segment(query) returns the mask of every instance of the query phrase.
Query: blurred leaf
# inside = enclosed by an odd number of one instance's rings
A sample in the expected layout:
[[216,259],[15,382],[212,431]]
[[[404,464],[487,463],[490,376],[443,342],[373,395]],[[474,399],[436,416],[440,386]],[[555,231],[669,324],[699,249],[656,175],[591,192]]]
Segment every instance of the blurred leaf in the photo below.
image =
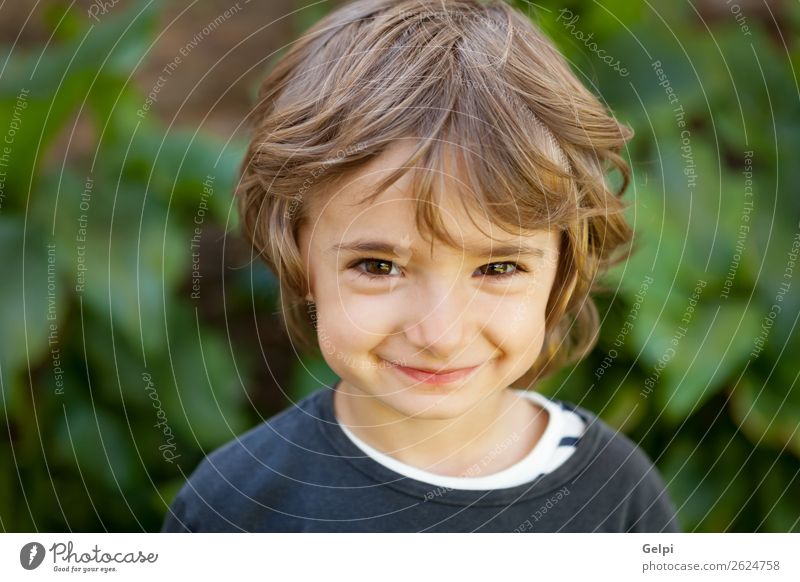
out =
[[769,390],[769,385],[760,385],[752,378],[747,376],[743,377],[731,394],[731,415],[750,441],[760,446],[768,444],[781,450],[786,446],[796,457],[800,458],[800,432],[798,422],[800,415],[800,392],[797,386],[797,374],[790,385],[782,385],[782,390],[778,391]]
[[[661,467],[662,474],[668,483],[671,496],[676,499],[684,531],[727,531],[734,526],[732,516],[746,503],[752,492],[752,486],[748,481],[751,474],[742,466],[749,452],[742,441],[728,431],[716,426],[710,429],[706,425],[686,426],[667,451]],[[706,431],[704,440],[695,440]],[[737,459],[730,463],[728,459]]]
[[110,490],[125,490],[132,485],[135,457],[128,437],[118,426],[116,420],[105,412],[81,400],[73,399],[65,408],[65,415],[60,418],[57,425],[56,444],[56,452],[62,461],[74,465],[89,479],[101,484]]
[[704,459],[700,459],[700,454],[697,444],[686,438],[680,438],[673,443],[666,452],[664,460],[660,466],[660,470],[668,487],[671,496],[676,502],[682,526],[682,531],[689,532],[700,523],[707,511],[718,499],[718,490],[713,483],[704,480],[704,476],[707,469]]
[[17,87],[17,91],[11,94],[11,84],[4,84],[6,91],[0,90],[0,127],[12,143],[5,146],[9,165],[13,165],[13,171],[9,171],[5,181],[6,196],[3,205],[4,210],[24,208],[32,181],[35,189],[35,177],[45,155],[46,150],[60,130],[69,119],[85,91],[87,76],[77,73],[68,78],[55,95],[48,93],[36,92],[29,83],[22,83]]
[[758,531],[796,533],[800,532],[800,509],[796,501],[797,497],[793,494],[800,478],[800,467],[796,464],[790,465],[774,462],[763,472],[764,478],[763,490],[759,496],[760,506],[757,516],[765,516],[762,523],[760,519]]
[[[48,336],[51,324],[55,326],[52,349],[59,350],[58,325],[66,316],[63,290],[56,266],[63,251],[59,254],[57,245],[49,251],[43,241],[35,239],[32,232],[25,240],[24,224],[8,218],[0,217],[0,261],[11,275],[0,286],[0,355],[0,381],[3,391],[0,401],[0,416],[4,407],[16,408],[21,388],[21,372],[48,354]],[[48,356],[48,365],[52,366],[52,362]]]
[[61,1],[54,1],[44,6],[44,20],[48,27],[59,41],[64,42],[73,40],[81,34],[85,28],[85,22],[72,10],[67,2]]
[[[72,42],[60,45],[51,44],[40,54],[20,54],[9,60],[0,85],[0,128],[8,128],[13,119],[19,128],[13,138],[11,157],[16,170],[8,176],[8,190],[20,194],[27,192],[29,180],[35,175],[48,146],[87,94],[100,70],[129,74],[133,64],[139,60],[149,48],[151,31],[156,21],[155,8],[151,2],[148,8],[135,7],[127,11],[120,11],[104,20],[101,26],[91,28]],[[6,205],[22,206],[23,197],[6,201]]]
[[687,329],[685,337],[680,337],[681,330],[673,329],[670,336],[657,337],[658,352],[666,358],[671,354],[670,347],[674,349],[674,355],[668,362],[654,391],[669,420],[677,422],[700,407],[704,402],[724,388],[735,372],[742,369],[753,346],[752,330],[758,326],[758,317],[752,310],[748,310],[744,304],[731,302],[720,305],[715,318],[715,310],[711,305],[703,306],[695,312],[689,324],[685,326],[679,323],[674,324]]
[[597,29],[599,33],[603,32],[609,35],[618,34],[624,26],[631,26],[640,21],[645,11],[645,5],[641,3],[629,2],[625,0],[605,0],[602,4],[598,3],[593,3],[588,5],[589,9],[586,19],[590,26],[591,30]]
[[[189,235],[174,220],[165,222],[165,213],[157,201],[145,201],[145,191],[133,184],[121,183],[118,191],[99,181],[88,188],[91,192],[89,207],[85,212],[77,211],[85,215],[85,242],[75,240],[77,236],[84,236],[78,218],[68,221],[63,235],[67,237],[63,244],[77,249],[72,253],[74,284],[79,285],[79,269],[85,265],[85,282],[80,292],[84,297],[85,307],[113,320],[114,327],[127,335],[133,345],[144,344],[149,350],[165,348],[164,290],[174,290],[188,271],[190,258]],[[60,205],[67,216],[75,213],[80,203],[81,191],[64,192]]]
[[151,506],[155,513],[159,515],[165,513],[168,507],[176,497],[178,492],[185,483],[185,479],[181,477],[161,484],[156,491],[153,492]]
[[629,376],[627,380],[623,379],[625,371],[618,365],[607,370],[602,385],[606,403],[595,409],[608,424],[619,431],[628,433],[633,430],[643,421],[646,411],[646,406],[641,396],[639,387],[633,382]]
[[149,365],[154,371],[153,376],[160,392],[165,411],[177,434],[188,443],[195,443],[204,448],[215,447],[237,436],[246,426],[241,407],[245,393],[241,384],[238,370],[230,352],[230,346],[214,332],[198,326],[195,310],[182,305],[171,305],[169,309],[169,350],[155,360],[156,354],[148,355]]
[[331,386],[339,379],[336,375],[330,368],[324,358],[320,357],[306,357],[300,360],[295,360],[293,366],[292,380],[291,384],[292,388],[290,398],[295,402],[326,386]]
[[9,531],[9,525],[18,523],[23,520],[16,513],[22,513],[22,508],[19,502],[19,488],[14,467],[14,457],[10,444],[0,441],[0,521],[4,526],[4,531]]

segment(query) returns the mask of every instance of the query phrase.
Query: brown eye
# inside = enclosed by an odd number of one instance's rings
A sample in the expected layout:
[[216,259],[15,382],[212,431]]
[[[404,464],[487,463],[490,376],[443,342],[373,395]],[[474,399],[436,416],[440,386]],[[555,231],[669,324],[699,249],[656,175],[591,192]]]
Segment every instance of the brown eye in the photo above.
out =
[[519,271],[525,271],[515,263],[511,262],[495,262],[483,266],[478,269],[482,272],[482,274],[492,277],[501,277],[510,276]]
[[397,266],[391,261],[379,259],[363,259],[358,261],[350,267],[356,271],[361,275],[375,279],[392,277],[398,274],[392,274],[392,270]]
[[387,275],[391,273],[392,267],[392,263],[388,261],[380,260],[367,260],[363,263],[365,266],[366,272],[370,274],[377,275]]

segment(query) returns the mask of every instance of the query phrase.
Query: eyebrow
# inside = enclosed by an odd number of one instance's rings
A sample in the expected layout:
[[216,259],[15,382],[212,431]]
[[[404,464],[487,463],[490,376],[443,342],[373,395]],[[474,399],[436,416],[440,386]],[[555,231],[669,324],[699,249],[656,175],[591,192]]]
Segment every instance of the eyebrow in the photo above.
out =
[[[465,250],[478,257],[496,257],[521,256],[544,257],[544,252],[541,248],[518,244],[494,244]],[[399,256],[396,249],[408,249],[408,247],[384,241],[359,239],[354,241],[337,244],[330,248],[328,252],[340,252],[345,251],[365,253],[377,253],[386,255]]]

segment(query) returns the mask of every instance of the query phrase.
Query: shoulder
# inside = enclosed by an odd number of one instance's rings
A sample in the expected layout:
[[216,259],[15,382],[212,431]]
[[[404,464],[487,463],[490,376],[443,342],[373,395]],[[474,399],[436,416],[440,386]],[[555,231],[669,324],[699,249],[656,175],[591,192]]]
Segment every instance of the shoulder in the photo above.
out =
[[211,466],[232,470],[245,469],[264,460],[277,461],[284,455],[293,454],[297,448],[301,448],[315,436],[319,418],[319,408],[325,396],[325,390],[320,390],[291,405],[286,409],[209,453],[194,473],[201,473]]
[[587,425],[578,447],[584,446],[585,461],[575,479],[587,485],[590,490],[598,492],[598,496],[604,496],[610,511],[618,506],[623,510],[626,521],[625,531],[680,531],[676,508],[671,500],[663,478],[650,456],[627,435],[612,427],[588,410],[568,402],[555,401],[580,415]]
[[590,464],[594,461],[610,469],[613,467],[616,474],[625,479],[641,478],[655,470],[652,460],[645,452],[624,433],[612,427],[592,412],[578,405],[552,398],[552,402],[567,411],[574,412],[585,422],[584,432],[580,439],[582,446],[592,448]]
[[161,531],[191,531],[196,527],[205,530],[231,531],[238,521],[236,514],[239,507],[251,506],[268,489],[273,496],[282,494],[281,488],[288,488],[297,467],[305,464],[304,457],[316,453],[320,447],[318,410],[326,391],[320,390],[209,453],[192,472],[172,503]]

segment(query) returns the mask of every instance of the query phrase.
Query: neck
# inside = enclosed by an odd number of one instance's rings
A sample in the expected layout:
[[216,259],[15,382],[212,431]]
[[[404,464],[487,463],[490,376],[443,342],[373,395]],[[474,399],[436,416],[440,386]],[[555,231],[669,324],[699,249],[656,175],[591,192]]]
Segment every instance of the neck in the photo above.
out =
[[529,453],[541,436],[547,423],[547,412],[506,388],[488,395],[469,410],[460,416],[448,419],[430,419],[409,417],[388,406],[376,397],[372,397],[345,382],[339,382],[333,394],[336,418],[360,439],[375,449],[404,463],[429,472],[445,475],[471,477],[485,476],[503,469],[517,462]]

